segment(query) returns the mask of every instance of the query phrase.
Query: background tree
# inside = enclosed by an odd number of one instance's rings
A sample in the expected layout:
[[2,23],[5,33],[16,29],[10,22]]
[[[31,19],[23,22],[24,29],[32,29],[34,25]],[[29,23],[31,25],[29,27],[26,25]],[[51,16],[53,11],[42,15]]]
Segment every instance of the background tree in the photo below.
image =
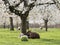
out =
[[16,28],[20,27],[18,25],[18,16],[16,16]]
[[3,24],[3,28],[6,28],[6,17],[2,16],[2,19],[4,19]]
[[12,17],[8,17],[10,18],[10,30],[14,31],[13,20],[13,18]]
[[[50,5],[45,6],[44,10],[43,8],[42,10],[44,11],[40,13],[43,13],[42,16],[43,14],[42,18],[44,21],[45,26],[44,26],[47,32],[48,30],[47,31],[48,27],[48,23],[49,21],[53,21],[55,15],[53,15],[52,11],[48,8],[49,6]],[[52,10],[53,10],[53,9],[52,8]]]

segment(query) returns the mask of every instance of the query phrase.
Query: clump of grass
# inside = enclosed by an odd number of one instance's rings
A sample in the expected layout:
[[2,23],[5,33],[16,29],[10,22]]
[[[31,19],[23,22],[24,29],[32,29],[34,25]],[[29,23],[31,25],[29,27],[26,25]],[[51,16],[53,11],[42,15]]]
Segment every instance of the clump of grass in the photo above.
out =
[[22,36],[21,37],[21,41],[28,41],[28,36],[24,35]]

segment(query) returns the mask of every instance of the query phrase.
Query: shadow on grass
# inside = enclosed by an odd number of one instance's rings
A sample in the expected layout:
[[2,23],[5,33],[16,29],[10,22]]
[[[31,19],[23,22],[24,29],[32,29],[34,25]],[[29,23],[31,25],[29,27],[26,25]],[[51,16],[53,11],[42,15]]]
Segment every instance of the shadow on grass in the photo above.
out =
[[53,44],[60,45],[60,40],[50,39],[40,39],[43,41],[47,43],[48,43],[48,42]]

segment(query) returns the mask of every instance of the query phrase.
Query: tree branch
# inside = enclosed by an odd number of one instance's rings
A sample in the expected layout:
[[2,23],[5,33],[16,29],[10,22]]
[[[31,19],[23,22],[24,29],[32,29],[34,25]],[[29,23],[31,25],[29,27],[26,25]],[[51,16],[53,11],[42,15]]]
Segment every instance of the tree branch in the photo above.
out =
[[57,4],[55,2],[53,3],[41,3],[37,4],[37,6],[40,5],[45,5],[50,4],[48,5]]
[[25,15],[26,18],[29,14],[29,11],[33,9],[32,8],[36,5],[34,3],[37,1],[35,0],[35,2],[30,4],[29,6],[25,0],[24,1],[24,6],[29,8],[27,10],[24,14],[20,14],[22,15],[20,16]]
[[14,6],[11,6],[8,0],[1,0],[4,1],[5,6],[7,3],[9,7],[8,7],[11,13],[15,13],[16,15],[21,16],[19,15],[23,12],[15,9],[15,8],[19,6],[21,2],[22,4],[23,0],[20,0],[20,2]]
[[58,4],[60,4],[58,0],[52,0],[60,11],[60,5]]
[[19,16],[21,15],[22,11],[16,10],[14,6],[9,6],[9,9],[11,13],[14,13]]
[[10,4],[8,0],[1,0],[4,1],[5,6],[7,4],[11,5]]

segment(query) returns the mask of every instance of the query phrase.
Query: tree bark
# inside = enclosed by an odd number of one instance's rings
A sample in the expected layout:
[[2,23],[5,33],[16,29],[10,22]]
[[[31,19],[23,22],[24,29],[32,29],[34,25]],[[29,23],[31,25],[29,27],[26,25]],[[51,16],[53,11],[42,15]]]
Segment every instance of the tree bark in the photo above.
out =
[[13,20],[12,16],[11,18],[10,16],[10,30],[14,31]]
[[27,26],[26,25],[26,21],[27,19],[26,18],[22,18],[21,21],[21,32],[24,34],[26,34]]
[[27,28],[29,31],[29,21],[26,21]]

